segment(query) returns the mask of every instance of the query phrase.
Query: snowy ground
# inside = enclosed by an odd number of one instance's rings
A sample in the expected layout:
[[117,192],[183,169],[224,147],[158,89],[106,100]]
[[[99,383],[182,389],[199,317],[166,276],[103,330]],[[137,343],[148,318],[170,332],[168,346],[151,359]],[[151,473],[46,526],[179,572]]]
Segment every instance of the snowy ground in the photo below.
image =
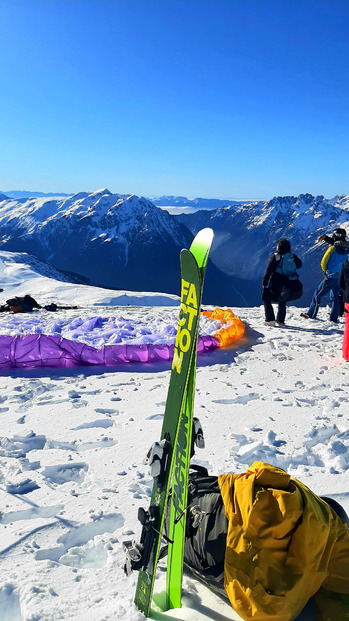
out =
[[[170,363],[130,364],[111,369],[89,367],[67,370],[43,369],[0,371],[0,621],[105,621],[126,620],[139,621],[144,618],[134,607],[133,598],[137,575],[127,578],[123,572],[124,555],[122,541],[139,536],[138,507],[147,507],[152,483],[143,459],[153,441],[159,439],[170,374]],[[320,495],[331,495],[349,511],[349,416],[347,404],[349,367],[340,354],[344,322],[329,324],[326,309],[321,309],[319,321],[300,319],[298,308],[290,307],[286,318],[288,328],[264,327],[262,307],[233,309],[247,325],[246,337],[235,346],[200,356],[198,362],[195,413],[200,419],[205,432],[206,448],[197,454],[198,461],[208,467],[210,473],[242,472],[256,459],[275,464],[285,469]],[[163,614],[154,610],[154,619],[211,619],[222,621],[238,618],[229,606],[189,576],[184,575],[184,608]],[[164,571],[160,569],[155,591],[163,591]],[[91,310],[84,309],[81,316],[88,317]],[[162,311],[155,307],[148,311],[157,314]],[[134,307],[135,320],[139,310]]]
[[0,288],[5,289],[0,295],[2,305],[8,299],[18,296],[30,294],[42,305],[54,302],[60,305],[72,305],[82,307],[91,305],[100,306],[114,306],[119,305],[123,306],[134,305],[150,306],[159,305],[177,306],[179,298],[175,295],[159,293],[145,293],[132,291],[112,290],[90,286],[70,283],[67,276],[63,275],[52,267],[25,253],[16,253],[0,251]]

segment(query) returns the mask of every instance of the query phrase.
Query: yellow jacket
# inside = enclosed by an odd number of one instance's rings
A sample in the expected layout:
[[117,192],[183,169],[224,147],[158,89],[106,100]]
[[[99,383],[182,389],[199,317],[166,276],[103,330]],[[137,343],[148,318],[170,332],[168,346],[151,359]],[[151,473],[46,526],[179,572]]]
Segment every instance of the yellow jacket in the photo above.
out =
[[327,250],[323,256],[321,262],[321,268],[325,275],[332,276],[338,276],[341,269],[342,265],[346,259],[349,251],[349,246],[345,244],[336,243],[335,245],[331,245]]
[[321,268],[324,273],[326,273],[327,269],[327,265],[330,258],[335,249],[333,245],[329,247],[323,256],[321,262]]
[[[281,469],[261,462],[254,462],[246,473],[237,475],[222,475],[218,479],[225,507],[226,516],[229,521],[225,562],[225,588],[233,608],[244,620],[265,621],[291,621],[296,618],[307,602],[321,587],[330,591],[349,594],[349,530],[330,507],[300,482],[292,478]],[[343,616],[333,617],[333,621],[349,619],[344,612]]]

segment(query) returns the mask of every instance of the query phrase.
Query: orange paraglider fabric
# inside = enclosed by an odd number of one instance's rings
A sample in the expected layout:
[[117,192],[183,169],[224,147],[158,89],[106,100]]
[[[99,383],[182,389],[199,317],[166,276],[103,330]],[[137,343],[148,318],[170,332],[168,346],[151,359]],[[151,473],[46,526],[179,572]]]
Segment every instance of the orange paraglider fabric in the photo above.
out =
[[212,311],[203,311],[202,314],[206,316],[211,320],[218,320],[227,325],[218,331],[214,336],[219,341],[220,347],[228,345],[245,333],[245,325],[237,315],[236,316],[230,308],[225,310],[217,308]]

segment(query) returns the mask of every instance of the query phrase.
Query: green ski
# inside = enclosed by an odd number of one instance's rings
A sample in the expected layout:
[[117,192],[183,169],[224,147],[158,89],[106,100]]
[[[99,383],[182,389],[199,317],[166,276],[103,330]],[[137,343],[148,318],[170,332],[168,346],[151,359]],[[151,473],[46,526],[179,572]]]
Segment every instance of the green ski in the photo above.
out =
[[174,458],[173,470],[171,504],[168,534],[169,541],[168,546],[167,580],[166,589],[166,609],[179,608],[181,603],[184,547],[185,541],[186,513],[188,477],[192,442],[193,410],[196,366],[193,361],[190,373],[186,398],[181,417]]
[[[179,430],[175,449],[172,484],[171,507],[168,534],[169,540],[168,553],[166,599],[167,608],[179,608],[181,604],[182,579],[186,523],[186,515],[189,467],[193,443],[192,435],[193,431],[193,411],[195,387],[196,365],[197,356],[195,354],[192,359],[187,388],[179,425]],[[208,254],[203,251],[203,247],[200,243],[200,234],[207,234],[205,229],[198,234],[193,243],[190,250],[194,255],[200,267],[202,282],[204,278]],[[199,338],[197,333],[196,343]]]
[[[202,274],[206,264],[213,237],[212,229],[205,229],[197,234],[191,247],[195,253],[183,249],[180,256],[181,268],[181,305],[170,381],[160,441],[155,443],[149,452],[148,459],[154,480],[149,510],[140,509],[138,516],[142,526],[141,539],[139,545],[133,541],[124,543],[127,550],[125,570],[128,574],[131,569],[139,570],[139,574],[135,598],[136,605],[147,617],[149,614],[162,531],[172,473],[174,453],[179,431],[179,425],[182,411],[186,408],[189,380],[193,371],[195,375],[198,334],[203,281]],[[195,364],[192,370],[193,359]]]

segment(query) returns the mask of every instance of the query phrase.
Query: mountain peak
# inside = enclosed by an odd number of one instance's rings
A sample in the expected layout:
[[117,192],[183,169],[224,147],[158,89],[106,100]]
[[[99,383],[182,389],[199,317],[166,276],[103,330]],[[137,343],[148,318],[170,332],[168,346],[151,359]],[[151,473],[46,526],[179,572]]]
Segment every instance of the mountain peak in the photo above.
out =
[[112,195],[112,193],[106,188],[102,188],[100,189],[95,191],[91,193],[90,192],[90,196],[107,195]]

